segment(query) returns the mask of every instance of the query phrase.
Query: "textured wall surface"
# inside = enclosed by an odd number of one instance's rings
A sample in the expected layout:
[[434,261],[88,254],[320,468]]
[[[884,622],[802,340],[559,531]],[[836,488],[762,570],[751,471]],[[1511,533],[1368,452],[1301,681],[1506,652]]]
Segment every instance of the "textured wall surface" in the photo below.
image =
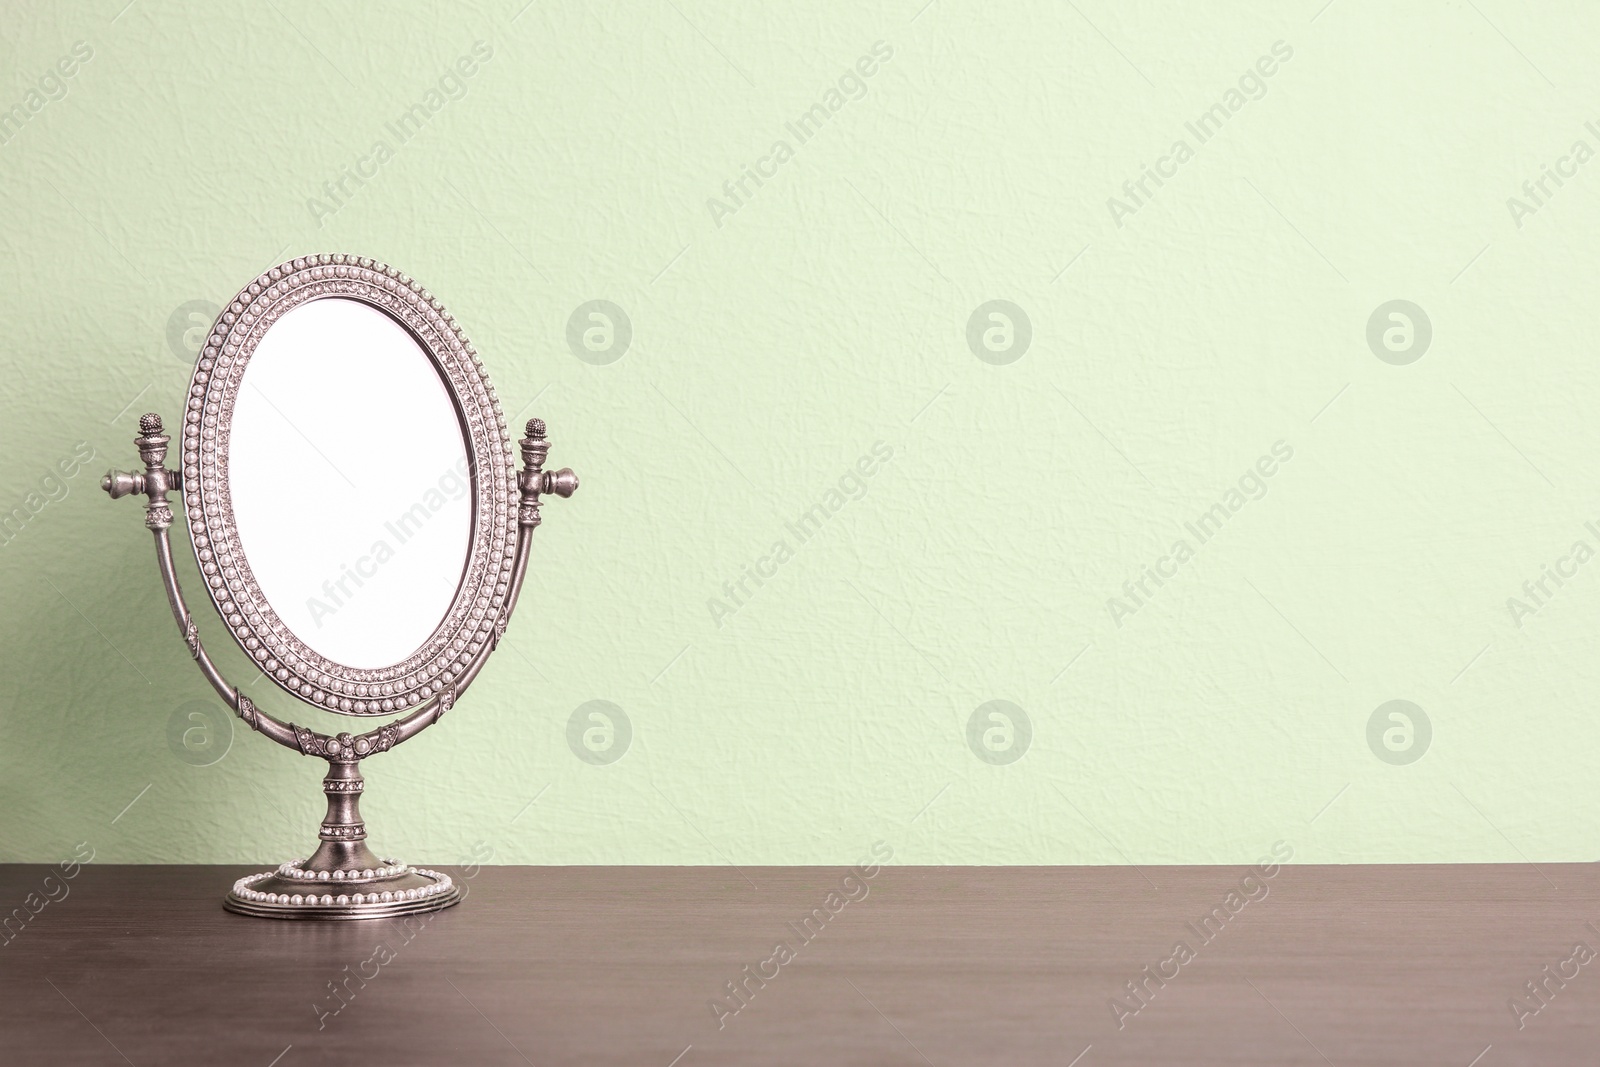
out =
[[[109,0],[8,10],[0,38],[0,332],[8,477],[0,494],[0,860],[55,861],[86,840],[104,861],[273,861],[307,853],[321,812],[320,765],[227,725],[171,623],[137,505],[98,492],[105,468],[132,466],[138,413],[179,411],[195,343],[216,305],[265,268],[299,254],[346,251],[389,261],[434,290],[475,341],[509,413],[541,415],[583,490],[546,508],[530,584],[500,652],[449,719],[367,767],[366,815],[382,852],[452,863],[486,840],[499,861],[545,863],[851,863],[880,839],[912,863],[1252,862],[1281,839],[1305,862],[1591,860],[1600,639],[1600,372],[1594,357],[1596,235],[1600,235],[1600,78],[1589,59],[1600,9],[1511,3],[971,4],[498,3],[491,5],[178,4]],[[326,730],[347,727],[261,682],[246,690],[279,715]],[[255,676],[206,605],[201,632],[244,685]],[[316,498],[285,498],[315,523]]]

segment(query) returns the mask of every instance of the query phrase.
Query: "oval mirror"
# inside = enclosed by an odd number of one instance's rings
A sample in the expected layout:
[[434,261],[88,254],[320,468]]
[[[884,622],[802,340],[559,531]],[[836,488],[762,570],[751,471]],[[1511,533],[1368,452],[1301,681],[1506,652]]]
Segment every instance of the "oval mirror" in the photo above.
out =
[[[352,667],[377,668],[397,663],[417,650],[443,619],[461,582],[471,534],[467,447],[448,390],[424,351],[399,322],[370,305],[341,297],[310,301],[285,313],[262,337],[249,362],[233,412],[228,481],[240,544],[264,596],[293,634],[319,654]],[[315,524],[283,501],[283,475],[292,470],[295,496],[319,502]]]
[[515,475],[505,419],[470,344],[438,302],[404,275],[370,260],[325,255],[276,267],[236,296],[220,317],[197,362],[183,434],[184,491],[196,559],[219,612],[245,651],[283,688],[328,710],[362,716],[401,710],[443,692],[494,635],[512,570],[516,542]]

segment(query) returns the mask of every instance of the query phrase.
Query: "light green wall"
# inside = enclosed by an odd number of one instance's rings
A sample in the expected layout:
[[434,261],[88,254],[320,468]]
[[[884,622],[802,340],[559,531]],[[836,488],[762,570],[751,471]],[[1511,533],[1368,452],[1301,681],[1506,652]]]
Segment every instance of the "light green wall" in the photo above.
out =
[[[87,839],[101,861],[273,861],[306,853],[321,809],[318,766],[241,730],[214,766],[180,760],[167,731],[209,693],[170,621],[137,505],[97,491],[104,468],[132,466],[136,415],[178,412],[189,369],[169,345],[169,317],[187,301],[222,301],[260,270],[299,253],[349,251],[395,263],[441,296],[477,344],[508,410],[541,414],[583,490],[546,508],[530,583],[500,654],[444,724],[369,766],[366,812],[380,851],[448,863],[486,839],[500,861],[546,863],[849,863],[884,839],[903,863],[1202,863],[1252,860],[1283,838],[1301,861],[1557,861],[1595,858],[1593,754],[1600,739],[1600,562],[1589,562],[1518,619],[1507,602],[1579,541],[1600,549],[1600,375],[1594,341],[1600,162],[1561,164],[1576,140],[1600,150],[1600,80],[1590,60],[1600,9],[1503,3],[1069,4],[714,5],[700,2],[429,5],[211,4],[105,1],[8,12],[0,39],[0,107],[17,103],[82,40],[93,55],[0,149],[5,484],[0,507],[43,505],[0,551],[0,859],[54,860]],[[568,316],[596,298],[625,308],[633,339],[620,361],[595,366],[568,349]],[[620,761],[592,766],[568,749],[568,716],[597,698],[624,709],[634,736]],[[1022,759],[994,766],[968,749],[968,718],[997,698],[1024,708],[1033,736]],[[1422,707],[1433,732],[1423,759],[1391,765],[1368,747],[1368,718],[1396,698]],[[1392,299],[1422,307],[1433,336],[1421,359],[1395,366],[1368,347],[1368,317]],[[1023,308],[1033,336],[1021,359],[997,366],[968,347],[968,318],[991,299]],[[481,40],[493,53],[406,143],[385,130]],[[806,144],[785,129],[876,45],[888,58]],[[785,531],[880,442],[890,457],[808,542]],[[1291,55],[1204,144],[1186,128],[1279,43]],[[1275,448],[1292,453],[1206,544],[1185,529]],[[1114,619],[1107,602],[1186,537],[1194,551],[1171,579]],[[793,555],[726,618],[707,603],[783,539]],[[794,154],[737,205],[722,190],[781,138]],[[1193,152],[1148,199],[1121,192],[1182,138]],[[370,179],[336,204],[323,190],[385,139],[392,151]],[[349,727],[261,684],[251,691],[271,710],[321,728]],[[201,632],[243,680],[250,675],[209,608]],[[82,441],[94,458],[48,495],[45,479]],[[1576,173],[1534,203],[1521,186],[1557,164]],[[284,498],[315,523],[316,499]]]

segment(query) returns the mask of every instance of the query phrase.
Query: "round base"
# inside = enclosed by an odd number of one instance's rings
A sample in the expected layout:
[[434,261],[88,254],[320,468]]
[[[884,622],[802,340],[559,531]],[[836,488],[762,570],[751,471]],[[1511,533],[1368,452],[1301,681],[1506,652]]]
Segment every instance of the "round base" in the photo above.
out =
[[461,893],[447,874],[384,860],[384,867],[359,871],[307,871],[299,860],[283,864],[276,870],[248,876],[237,881],[223,903],[226,910],[262,918],[318,920],[346,920],[383,918],[441,910],[460,902]]

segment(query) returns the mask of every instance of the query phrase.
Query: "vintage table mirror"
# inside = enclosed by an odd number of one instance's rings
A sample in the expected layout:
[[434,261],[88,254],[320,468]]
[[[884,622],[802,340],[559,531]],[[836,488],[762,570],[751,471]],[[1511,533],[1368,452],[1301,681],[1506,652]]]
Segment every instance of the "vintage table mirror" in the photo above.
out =
[[[156,413],[142,416],[136,442],[144,472],[109,472],[101,485],[113,498],[140,493],[172,613],[201,672],[245,724],[291,750],[326,760],[327,811],[313,855],[236,881],[224,906],[254,916],[306,919],[375,918],[442,909],[461,899],[448,875],[375,855],[359,813],[362,761],[413,737],[450,711],[501,639],[522,586],[544,495],[572,496],[579,482],[571,470],[543,471],[549,446],[542,421],[531,419],[519,444],[524,467],[515,469],[507,422],[477,353],[439,301],[403,273],[371,259],[327,254],[285,262],[252,281],[225,306],[202,347],[191,379],[174,467],[166,467],[170,439]],[[360,718],[397,717],[366,732],[325,734],[274,718],[223,676],[206,651],[175,574],[169,534],[175,505],[185,515],[196,563],[219,617],[260,671],[293,697],[329,712]]]

